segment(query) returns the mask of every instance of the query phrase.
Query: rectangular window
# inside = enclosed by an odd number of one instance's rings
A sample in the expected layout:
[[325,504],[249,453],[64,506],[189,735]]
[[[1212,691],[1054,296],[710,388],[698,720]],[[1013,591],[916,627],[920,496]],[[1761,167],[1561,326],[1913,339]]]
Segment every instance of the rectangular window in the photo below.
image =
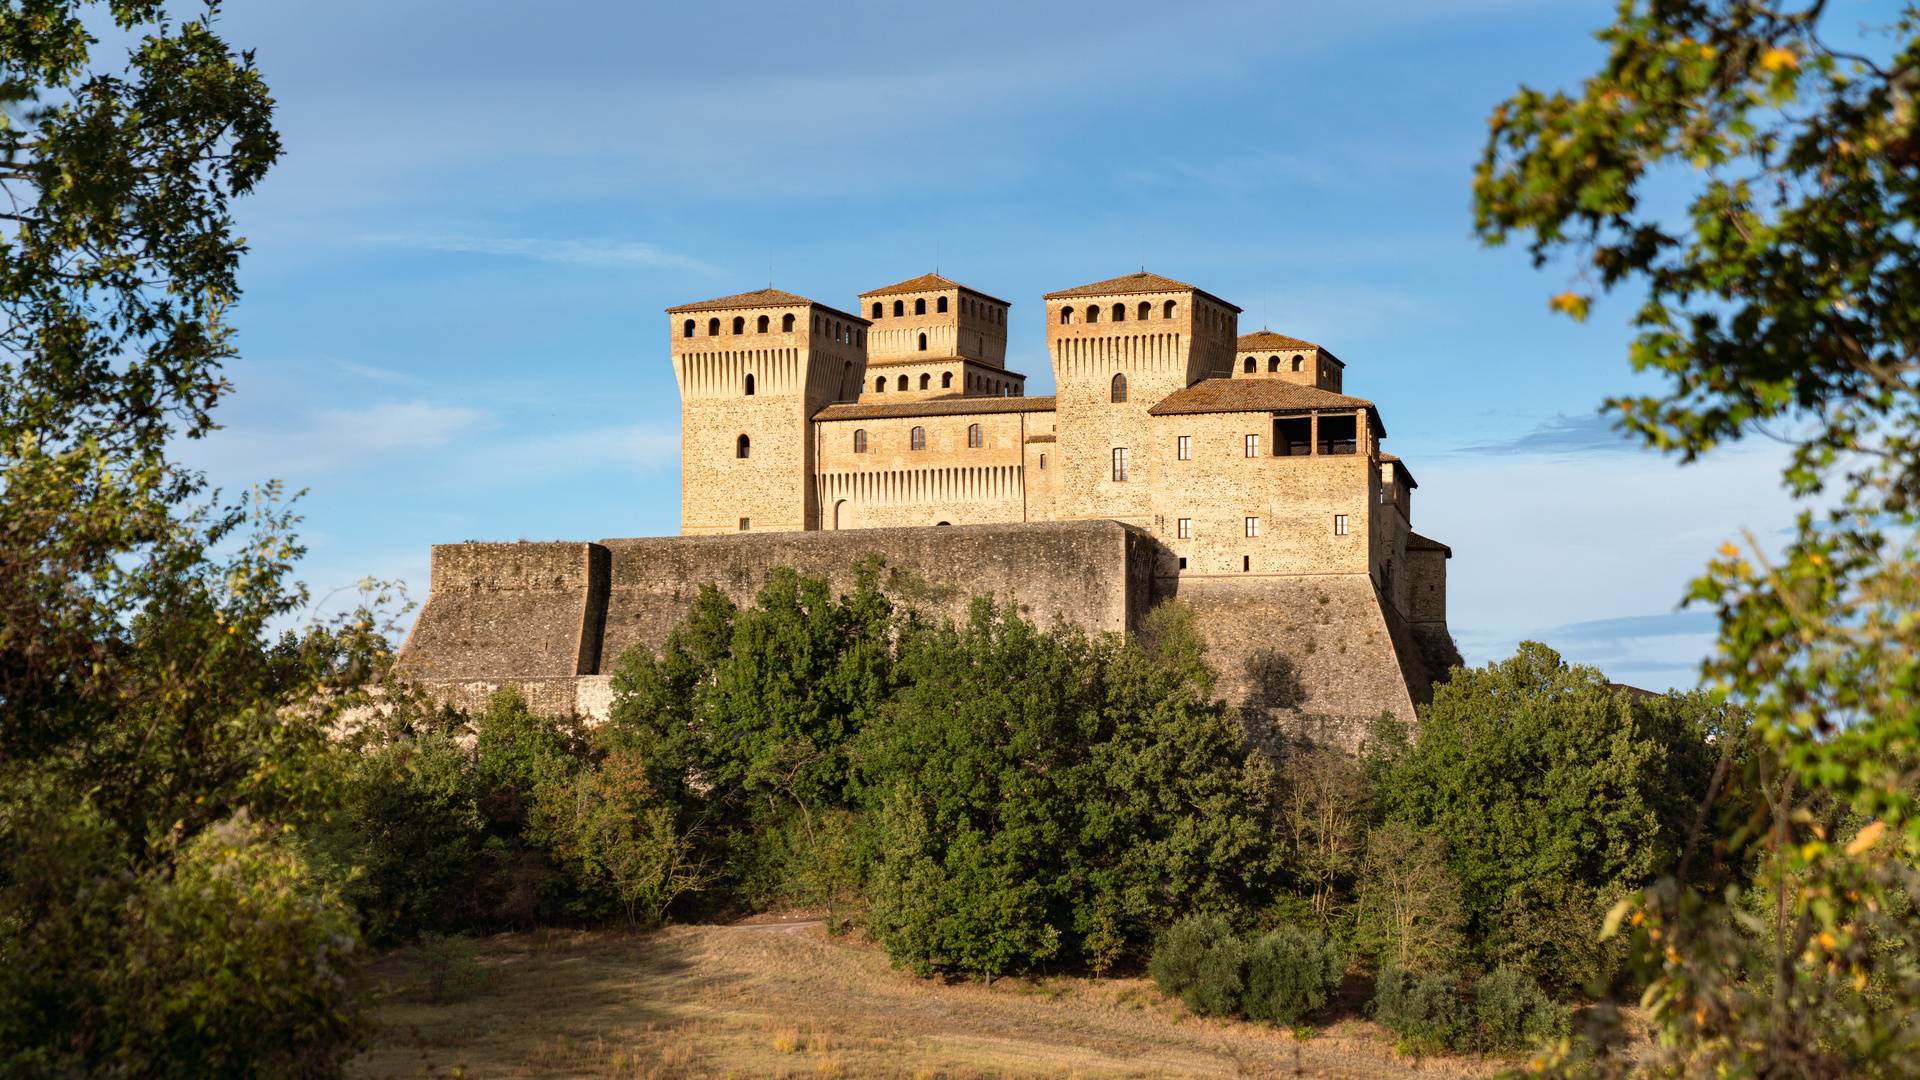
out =
[[1245,436],[1245,456],[1249,458],[1254,458],[1259,456],[1259,436],[1256,434],[1249,434]]
[[1177,460],[1191,460],[1191,441],[1190,436],[1179,436],[1177,440]]
[[1243,572],[1250,572],[1250,556],[1243,556]]
[[1337,536],[1343,536],[1348,535],[1348,515],[1334,515],[1334,534]]
[[1039,468],[1044,471],[1048,466],[1047,454],[1043,453],[1039,455]]
[[1187,559],[1183,557],[1178,560],[1179,569],[1183,570],[1187,569]]
[[750,527],[750,519],[746,517],[742,517],[738,519],[739,525],[739,531],[749,531]]
[[1117,482],[1122,482],[1128,480],[1127,467],[1127,448],[1114,448],[1112,452],[1112,479]]
[[1184,539],[1190,539],[1192,534],[1191,529],[1191,518],[1180,518],[1177,522],[1177,538]]
[[1260,536],[1260,519],[1257,517],[1245,517],[1245,536],[1251,538]]

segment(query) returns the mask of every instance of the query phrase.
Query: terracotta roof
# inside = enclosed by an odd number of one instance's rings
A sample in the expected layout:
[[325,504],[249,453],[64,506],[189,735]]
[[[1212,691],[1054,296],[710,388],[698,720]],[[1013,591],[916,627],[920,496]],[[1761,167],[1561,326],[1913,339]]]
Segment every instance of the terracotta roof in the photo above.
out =
[[1242,336],[1238,339],[1239,351],[1250,352],[1269,350],[1287,350],[1314,349],[1344,369],[1345,364],[1323,347],[1310,342],[1265,330]]
[[862,299],[875,296],[923,292],[933,292],[957,289],[1004,306],[1011,307],[1011,303],[939,275],[930,273],[891,285],[857,294]]
[[1419,485],[1403,461],[1394,455],[1380,452],[1377,456],[1380,461],[1398,465],[1400,469],[1406,476],[1407,485],[1411,488],[1417,489]]
[[1237,313],[1242,309],[1191,285],[1150,273],[1141,272],[1065,290],[1044,294],[1043,299],[1051,299],[1178,291],[1191,292],[1201,295]]
[[997,367],[986,361],[959,356],[921,358],[877,361],[870,359],[867,365],[869,369],[899,366],[932,365],[947,364],[956,362],[970,364],[989,371],[1000,372],[1019,379],[1027,378],[1024,374]]
[[1315,388],[1274,379],[1240,379],[1215,378],[1203,380],[1170,395],[1149,409],[1150,415],[1172,415],[1200,413],[1364,409],[1375,411],[1372,402]]
[[1028,436],[1025,441],[1028,443],[1049,443],[1057,441],[1057,434],[1040,434]]
[[712,311],[767,307],[812,306],[857,322],[863,325],[871,325],[868,320],[781,290],[768,288],[701,302],[666,308],[666,312],[672,314],[702,311]]
[[1421,550],[1437,550],[1443,552],[1446,558],[1451,558],[1452,553],[1449,546],[1414,533],[1410,532],[1406,546],[1408,551]]
[[946,397],[898,403],[841,403],[827,406],[812,417],[815,421],[942,416],[995,413],[1049,412],[1055,409],[1055,398],[1051,396],[1030,397]]

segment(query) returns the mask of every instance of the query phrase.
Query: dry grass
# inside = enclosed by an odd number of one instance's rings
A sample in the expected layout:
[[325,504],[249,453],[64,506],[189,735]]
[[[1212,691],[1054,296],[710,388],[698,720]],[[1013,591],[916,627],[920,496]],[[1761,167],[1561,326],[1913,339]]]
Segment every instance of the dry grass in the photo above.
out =
[[[920,1080],[1001,1080],[1005,1078],[1384,1076],[1485,1076],[1491,1065],[1399,1059],[1380,1030],[1354,1019],[1332,1023],[1305,1042],[1270,1026],[1192,1017],[1142,980],[1000,979],[991,986],[923,980],[892,970],[881,952],[826,936],[819,926],[681,927],[643,935],[550,932],[504,935],[483,941],[486,988],[464,1001],[430,1006],[417,991],[403,989],[383,999],[378,1043],[349,1070],[353,1077],[585,1077],[627,1080],[898,1078]],[[376,964],[376,974],[402,987],[411,977],[402,958]]]

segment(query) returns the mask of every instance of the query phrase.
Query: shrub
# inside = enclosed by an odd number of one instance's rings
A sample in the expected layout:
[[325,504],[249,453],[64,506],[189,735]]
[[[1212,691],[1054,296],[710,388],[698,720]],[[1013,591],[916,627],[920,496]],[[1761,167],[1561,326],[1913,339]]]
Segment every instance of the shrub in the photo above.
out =
[[423,978],[423,986],[430,1002],[436,1004],[463,998],[485,983],[485,973],[478,961],[479,948],[463,934],[445,935],[430,931],[421,933],[417,946],[412,950]]
[[1495,1047],[1524,1045],[1546,1038],[1567,1033],[1570,1027],[1569,1011],[1542,992],[1529,974],[1517,968],[1502,967],[1480,979],[1475,988],[1475,1014],[1482,1028]]
[[1243,1004],[1249,1019],[1270,1019],[1287,1026],[1323,1006],[1344,975],[1345,961],[1338,944],[1320,932],[1285,924],[1259,938],[1249,950]]
[[1229,1014],[1238,1010],[1244,986],[1243,973],[1248,952],[1223,918],[1215,915],[1190,915],[1173,924],[1150,959],[1149,971],[1164,994],[1178,997],[1197,1013]]
[[1436,972],[1418,976],[1398,966],[1388,965],[1378,976],[1373,1007],[1376,1019],[1383,1025],[1412,1038],[1443,1047],[1458,1046],[1464,1042],[1469,1030],[1468,1012],[1458,993],[1455,977]]

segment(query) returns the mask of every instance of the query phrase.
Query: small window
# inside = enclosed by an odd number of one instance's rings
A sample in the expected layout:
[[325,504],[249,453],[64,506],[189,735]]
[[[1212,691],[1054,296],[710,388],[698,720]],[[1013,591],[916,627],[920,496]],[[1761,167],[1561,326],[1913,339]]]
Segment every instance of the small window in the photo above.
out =
[[795,322],[795,315],[791,313],[786,313],[782,319],[782,332],[790,333],[794,330]]
[[719,318],[711,318],[708,324],[708,336],[719,336],[721,324]]
[[1139,302],[1137,315],[1138,321],[1148,321],[1151,310],[1151,306],[1150,302]]
[[1188,518],[1181,518],[1177,520],[1177,538],[1182,539],[1191,539],[1192,535],[1192,519]]
[[1128,399],[1127,379],[1123,373],[1117,373],[1112,380],[1110,390],[1110,400],[1114,403],[1125,403]]
[[746,374],[744,382],[744,392],[746,396],[753,396],[755,393],[755,377],[751,374]]
[[1116,482],[1123,482],[1128,480],[1127,461],[1127,448],[1113,448],[1112,453],[1112,479]]
[[907,391],[909,388],[908,376],[903,374],[898,377],[896,388],[899,391]]
[[1348,515],[1334,515],[1334,535],[1339,536],[1345,536],[1349,534],[1348,521]]
[[867,432],[863,429],[858,429],[854,432],[853,439],[853,452],[858,453],[868,453],[868,441]]
[[1039,456],[1039,468],[1044,471],[1048,466],[1048,455],[1042,452]]
[[1170,319],[1174,318],[1176,307],[1176,302],[1168,299],[1163,306],[1163,318]]
[[1243,572],[1250,572],[1250,556],[1243,555]]
[[923,373],[919,377],[919,389],[924,391],[930,389],[930,374]]
[[768,333],[770,329],[770,317],[766,315],[760,315],[757,320],[757,333],[764,334]]
[[928,349],[928,336],[924,333],[918,334],[918,346],[919,350],[924,351]]
[[875,302],[872,306],[872,318],[876,320],[883,318],[883,304],[879,302]]
[[893,310],[892,314],[896,317],[904,316],[904,302],[900,300],[896,300],[893,304]]
[[1073,307],[1062,307],[1060,314],[1060,323],[1064,325],[1072,323]]
[[1086,312],[1086,321],[1089,323],[1095,323],[1099,322],[1101,310],[1098,306],[1090,306]]
[[732,324],[732,333],[735,335],[740,335],[744,333],[745,327],[745,321],[744,317],[734,317]]
[[968,426],[968,448],[981,448],[984,444],[982,428],[980,424],[975,423]]
[[936,309],[938,313],[945,313],[949,310],[947,297],[943,296],[937,298]]
[[1191,460],[1191,436],[1179,436],[1177,439],[1177,460]]
[[1301,356],[1295,356],[1292,360],[1292,371],[1299,372],[1303,370],[1303,364],[1304,358]]
[[916,426],[911,429],[910,438],[910,449],[920,451],[926,449],[926,433],[924,427]]
[[1244,359],[1243,369],[1243,373],[1251,374],[1256,372],[1256,362],[1254,357],[1248,357]]
[[953,373],[949,372],[942,373],[942,383],[941,385],[943,389],[950,389],[952,386]]
[[1178,565],[1179,569],[1184,570],[1188,568],[1188,559],[1182,556],[1178,561]]
[[1256,434],[1249,434],[1245,436],[1245,456],[1249,458],[1254,458],[1260,456],[1260,437]]
[[1112,311],[1112,318],[1114,322],[1124,321],[1126,317],[1126,306],[1123,304],[1114,304]]
[[689,319],[683,323],[683,337],[688,338],[695,336],[696,325],[695,320]]
[[750,519],[746,517],[742,517],[738,519],[738,527],[739,531],[750,531]]
[[874,388],[876,393],[884,393],[886,388],[886,381],[884,376],[876,378],[875,386]]
[[1279,357],[1275,356],[1269,358],[1267,369],[1268,373],[1278,373],[1281,369],[1281,361]]
[[1257,538],[1260,534],[1260,519],[1257,517],[1247,517],[1244,519],[1245,525],[1245,536],[1249,538]]
[[750,457],[750,437],[744,433],[738,436],[736,443],[736,457],[740,459],[746,459]]
[[923,298],[917,298],[915,302],[915,315],[923,315],[927,313],[926,300]]

